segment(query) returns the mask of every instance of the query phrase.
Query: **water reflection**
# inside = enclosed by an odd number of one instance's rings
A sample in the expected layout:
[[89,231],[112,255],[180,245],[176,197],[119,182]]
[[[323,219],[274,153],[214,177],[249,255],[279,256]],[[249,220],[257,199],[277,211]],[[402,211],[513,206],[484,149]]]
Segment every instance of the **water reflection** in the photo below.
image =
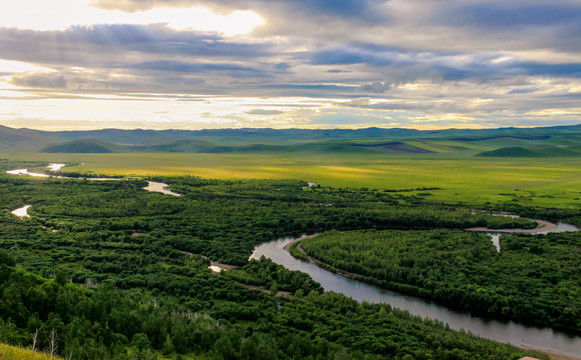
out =
[[407,310],[411,313],[423,317],[434,318],[449,324],[452,329],[463,329],[481,337],[515,345],[527,345],[566,353],[574,355],[581,354],[581,337],[570,335],[547,328],[538,328],[528,327],[511,321],[505,322],[480,318],[466,313],[462,313],[413,297],[386,290],[332,273],[315,265],[294,258],[282,248],[295,238],[289,237],[284,237],[276,240],[258,245],[250,258],[259,259],[262,255],[291,270],[298,270],[307,273],[324,287],[325,291],[332,291],[344,294],[360,302],[365,301],[372,303],[387,303],[398,308]]

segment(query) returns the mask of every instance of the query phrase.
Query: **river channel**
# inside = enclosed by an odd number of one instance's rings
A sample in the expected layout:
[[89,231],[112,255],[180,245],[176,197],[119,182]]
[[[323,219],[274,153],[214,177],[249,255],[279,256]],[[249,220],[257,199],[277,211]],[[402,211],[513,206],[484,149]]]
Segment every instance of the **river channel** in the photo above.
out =
[[[394,307],[407,310],[412,314],[435,319],[448,323],[450,327],[457,330],[462,329],[480,337],[491,339],[499,342],[508,343],[519,346],[543,349],[550,351],[569,355],[573,358],[581,359],[581,337],[571,335],[548,328],[542,328],[530,327],[510,321],[505,322],[477,317],[464,312],[457,312],[448,308],[420,299],[387,290],[333,273],[323,269],[313,264],[296,259],[283,249],[285,245],[294,240],[294,237],[283,237],[276,240],[258,245],[251,256],[250,259],[259,259],[262,255],[291,270],[298,270],[307,273],[324,287],[325,291],[331,291],[344,294],[359,302],[366,301],[370,303],[387,303]],[[562,228],[568,231],[576,229],[563,224]]]

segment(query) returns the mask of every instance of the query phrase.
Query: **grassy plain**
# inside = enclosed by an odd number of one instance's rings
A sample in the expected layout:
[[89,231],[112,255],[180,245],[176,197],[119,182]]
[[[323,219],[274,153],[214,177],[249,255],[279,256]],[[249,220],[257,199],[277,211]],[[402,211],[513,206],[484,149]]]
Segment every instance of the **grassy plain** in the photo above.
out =
[[397,155],[373,154],[320,154],[310,153],[269,154],[208,154],[164,153],[143,154],[139,153],[123,154],[44,154],[36,153],[0,154],[0,157],[16,160],[35,160],[76,164],[65,169],[71,171],[103,175],[157,176],[192,175],[208,178],[272,178],[299,179],[315,182],[323,186],[344,187],[365,187],[378,190],[391,189],[440,188],[440,190],[417,191],[423,193],[429,192],[433,201],[473,204],[516,202],[522,205],[567,208],[581,208],[581,169],[578,158],[488,158],[476,157],[471,154],[405,154]]

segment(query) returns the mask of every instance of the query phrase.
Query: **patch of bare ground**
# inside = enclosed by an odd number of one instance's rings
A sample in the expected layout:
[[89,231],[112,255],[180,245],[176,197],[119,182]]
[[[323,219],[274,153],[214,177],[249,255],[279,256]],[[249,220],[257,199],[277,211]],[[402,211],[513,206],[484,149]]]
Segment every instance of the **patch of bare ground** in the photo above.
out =
[[241,267],[237,265],[233,265],[221,263],[216,261],[211,261],[210,264],[211,266],[215,266],[226,270],[237,270],[241,268]]
[[[222,270],[238,270],[242,267],[238,265],[233,265],[229,264],[221,263],[217,261],[210,261],[210,267],[209,267],[212,271],[213,272],[218,273]],[[181,253],[191,256],[198,255],[191,252],[177,250]],[[208,259],[205,255],[201,255],[204,259]]]

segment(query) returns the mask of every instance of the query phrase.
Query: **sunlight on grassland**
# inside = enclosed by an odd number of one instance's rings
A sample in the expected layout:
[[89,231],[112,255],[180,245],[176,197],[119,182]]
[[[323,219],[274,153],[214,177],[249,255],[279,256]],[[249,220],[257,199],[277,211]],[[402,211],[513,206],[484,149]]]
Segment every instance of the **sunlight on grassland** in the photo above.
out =
[[59,357],[55,357],[48,354],[33,351],[3,344],[0,344],[0,359],[5,360],[47,360],[51,359],[56,360],[62,359]]
[[363,187],[383,189],[441,188],[437,190],[430,190],[430,200],[458,203],[479,204],[490,202],[519,202],[525,205],[555,207],[572,207],[581,206],[581,171],[575,159],[515,159],[499,161],[491,158],[457,157],[441,154],[372,156],[359,154],[290,154],[278,155],[256,154],[195,154],[179,153],[157,154],[5,154],[1,156],[16,160],[35,160],[76,163],[63,170],[99,175],[168,176],[187,175],[222,179],[233,178],[242,179],[255,178],[298,179],[315,182],[323,186],[344,187]]

